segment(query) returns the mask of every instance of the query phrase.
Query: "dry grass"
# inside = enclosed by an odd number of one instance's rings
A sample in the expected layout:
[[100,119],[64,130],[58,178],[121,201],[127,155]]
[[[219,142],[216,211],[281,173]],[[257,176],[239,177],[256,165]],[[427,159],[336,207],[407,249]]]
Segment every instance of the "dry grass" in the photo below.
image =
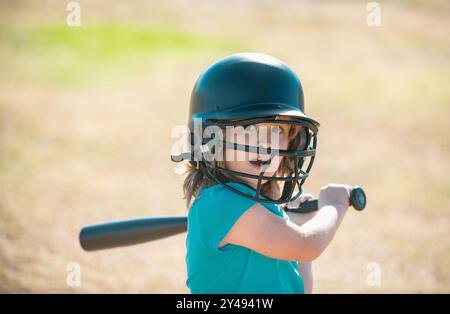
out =
[[[365,5],[358,2],[330,3],[298,3],[287,1],[280,6],[268,1],[258,4],[251,2],[227,4],[223,2],[199,3],[194,11],[186,1],[167,1],[165,5],[142,2],[112,6],[103,1],[81,1],[83,27],[99,22],[122,25],[129,23],[167,26],[195,38],[215,38],[214,49],[186,49],[171,45],[171,52],[146,53],[146,48],[136,55],[103,61],[91,58],[92,66],[81,68],[82,74],[62,83],[41,72],[52,66],[51,58],[61,58],[59,50],[37,50],[26,40],[20,48],[12,45],[7,36],[0,36],[0,232],[0,292],[187,292],[184,235],[133,247],[90,253],[81,251],[77,237],[81,226],[99,221],[142,216],[184,214],[184,202],[181,195],[182,179],[174,174],[169,155],[174,140],[170,138],[171,127],[185,123],[190,92],[201,70],[219,57],[240,50],[259,51],[275,55],[292,65],[301,77],[305,90],[308,113],[320,121],[319,153],[305,190],[317,195],[319,187],[333,181],[362,185],[369,196],[369,206],[364,213],[349,212],[333,243],[315,264],[316,292],[450,292],[449,251],[450,161],[450,91],[450,45],[448,39],[450,10],[446,2],[437,1],[432,5],[382,4],[382,28],[367,27]],[[50,24],[64,24],[66,11],[57,2],[47,1],[40,7],[30,2],[2,3],[1,19],[5,28]],[[67,287],[67,264],[73,260],[81,265],[82,287]],[[369,262],[378,262],[381,268],[381,287],[369,287],[366,282]],[[33,66],[44,53],[53,53],[40,68]]]

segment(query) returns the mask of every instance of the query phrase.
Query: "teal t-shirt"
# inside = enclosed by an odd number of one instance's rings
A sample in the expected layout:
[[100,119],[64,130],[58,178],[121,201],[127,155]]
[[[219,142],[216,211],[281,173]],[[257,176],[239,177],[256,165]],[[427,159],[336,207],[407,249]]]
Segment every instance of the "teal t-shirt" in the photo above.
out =
[[[298,262],[275,259],[261,254],[248,248],[232,244],[228,244],[221,248],[217,247],[232,227],[246,210],[253,206],[256,202],[229,190],[218,184],[203,189],[190,208],[188,216],[188,231],[186,241],[187,252],[186,256],[187,272],[186,284],[192,293],[268,293],[281,294],[304,293],[303,282],[298,270]],[[285,219],[289,219],[286,213],[274,204],[259,203],[273,213]],[[227,183],[232,187],[254,196],[256,191],[245,185],[237,183]]]

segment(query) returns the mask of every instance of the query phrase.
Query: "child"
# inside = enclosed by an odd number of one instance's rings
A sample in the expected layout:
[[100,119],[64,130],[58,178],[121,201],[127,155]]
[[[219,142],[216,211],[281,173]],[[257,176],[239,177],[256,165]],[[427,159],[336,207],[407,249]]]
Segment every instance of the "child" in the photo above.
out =
[[302,193],[302,185],[307,177],[314,161],[319,123],[305,115],[302,86],[295,73],[283,62],[270,56],[258,53],[240,53],[221,59],[206,69],[197,81],[191,96],[189,128],[191,133],[191,151],[174,160],[187,159],[186,176],[183,188],[189,209],[186,260],[188,277],[186,283],[192,293],[312,293],[312,273],[311,262],[321,254],[331,241],[349,206],[350,185],[329,184],[321,189],[319,197],[319,210],[314,214],[286,214],[282,205],[293,207],[313,197],[309,194]]

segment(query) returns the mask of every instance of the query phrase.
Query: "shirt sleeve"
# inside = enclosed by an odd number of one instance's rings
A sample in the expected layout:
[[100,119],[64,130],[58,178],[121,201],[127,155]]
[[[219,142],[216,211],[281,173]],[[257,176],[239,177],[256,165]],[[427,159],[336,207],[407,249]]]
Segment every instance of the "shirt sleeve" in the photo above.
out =
[[245,211],[252,207],[256,202],[224,188],[222,187],[210,191],[206,195],[202,195],[201,205],[198,208],[198,220],[200,225],[202,237],[204,242],[207,247],[217,252],[221,252],[218,246]]

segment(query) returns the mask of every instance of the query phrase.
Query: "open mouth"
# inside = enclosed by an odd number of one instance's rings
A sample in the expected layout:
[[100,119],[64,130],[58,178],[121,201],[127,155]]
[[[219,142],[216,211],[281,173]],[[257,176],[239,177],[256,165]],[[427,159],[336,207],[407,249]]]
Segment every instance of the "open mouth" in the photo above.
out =
[[269,160],[254,160],[249,162],[255,167],[259,169],[260,168],[264,166],[265,167],[269,166],[271,161],[271,159],[267,159]]

